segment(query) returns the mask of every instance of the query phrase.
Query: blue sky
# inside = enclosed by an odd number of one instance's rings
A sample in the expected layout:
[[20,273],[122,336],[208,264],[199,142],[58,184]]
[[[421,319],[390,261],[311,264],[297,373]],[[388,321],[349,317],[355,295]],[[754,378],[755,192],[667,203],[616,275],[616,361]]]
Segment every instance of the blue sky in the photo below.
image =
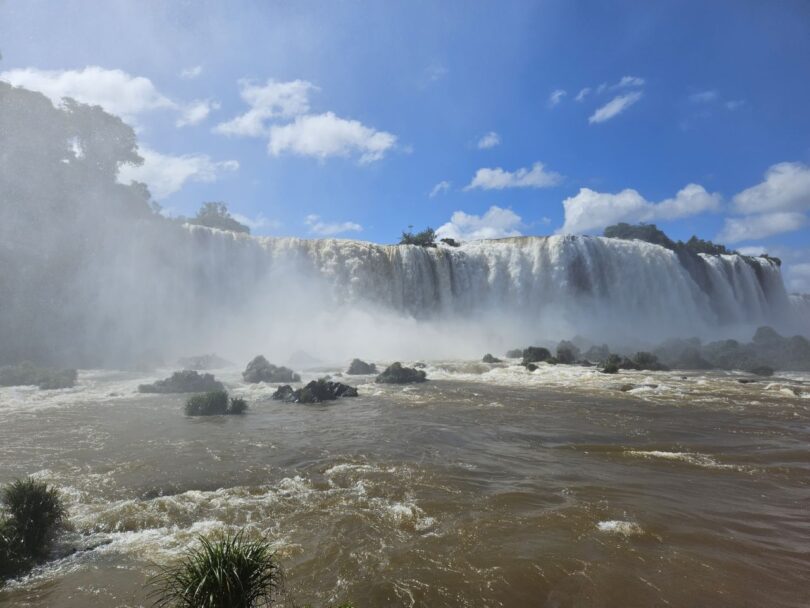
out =
[[800,1],[658,2],[180,2],[0,2],[0,78],[59,97],[68,94],[100,104],[136,127],[147,166],[122,177],[143,179],[169,214],[192,214],[203,200],[222,200],[253,225],[254,234],[345,237],[392,243],[408,225],[442,227],[442,233],[463,238],[570,231],[596,233],[612,221],[654,221],[675,238],[717,238],[746,251],[766,250],[785,258],[788,288],[810,292],[810,3]]

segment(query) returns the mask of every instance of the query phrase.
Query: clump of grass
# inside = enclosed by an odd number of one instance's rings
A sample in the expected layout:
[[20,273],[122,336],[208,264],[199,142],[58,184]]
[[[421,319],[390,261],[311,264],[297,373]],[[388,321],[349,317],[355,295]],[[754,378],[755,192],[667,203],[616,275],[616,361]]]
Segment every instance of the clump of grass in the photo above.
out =
[[0,494],[0,503],[4,512],[0,519],[0,578],[5,578],[19,574],[28,568],[37,560],[43,558],[46,554],[49,542],[55,532],[66,518],[67,512],[57,490],[31,478],[14,481],[5,487]]
[[231,415],[242,415],[248,408],[247,402],[241,398],[229,398],[227,391],[210,391],[205,393],[194,395],[188,399],[185,405],[185,415],[192,416]]
[[281,581],[281,573],[269,544],[266,540],[249,541],[245,538],[243,530],[235,535],[227,535],[219,540],[211,540],[201,537],[198,545],[187,552],[180,562],[163,570],[154,581],[156,587],[152,594],[155,599],[154,606],[158,608],[252,608],[270,606]]

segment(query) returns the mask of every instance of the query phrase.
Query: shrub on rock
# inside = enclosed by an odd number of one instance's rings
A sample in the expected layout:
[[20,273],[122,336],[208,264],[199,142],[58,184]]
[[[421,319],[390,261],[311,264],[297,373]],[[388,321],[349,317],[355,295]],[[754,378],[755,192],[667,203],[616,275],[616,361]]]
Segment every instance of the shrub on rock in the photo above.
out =
[[363,375],[378,374],[377,366],[373,363],[370,364],[356,358],[351,362],[346,374],[351,375]]
[[405,367],[399,362],[395,362],[378,375],[375,381],[378,383],[399,384],[426,382],[426,371]]
[[265,382],[269,383],[284,382],[300,382],[300,376],[288,368],[274,365],[268,362],[264,356],[258,355],[252,361],[251,359],[242,375],[244,380],[249,383],[256,383]]
[[556,350],[556,358],[560,364],[571,364],[577,361],[580,355],[579,348],[571,342],[564,340],[559,343]]
[[229,398],[227,392],[223,391],[211,391],[205,393],[194,395],[187,400],[185,406],[185,413],[189,416],[237,415],[243,414],[248,408],[246,401],[241,398]]
[[217,381],[213,375],[208,373],[202,374],[192,370],[175,371],[170,377],[163,380],[159,380],[151,384],[143,384],[138,387],[138,391],[144,393],[195,393],[215,391],[224,391],[224,386],[221,382]]

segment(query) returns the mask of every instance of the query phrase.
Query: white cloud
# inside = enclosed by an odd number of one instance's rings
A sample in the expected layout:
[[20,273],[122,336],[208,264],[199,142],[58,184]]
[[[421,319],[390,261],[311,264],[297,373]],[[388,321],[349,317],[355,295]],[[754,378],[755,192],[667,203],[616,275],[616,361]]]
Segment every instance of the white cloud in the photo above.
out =
[[431,199],[441,193],[448,191],[451,187],[451,183],[447,180],[443,180],[435,185],[429,195]]
[[802,262],[804,263],[789,264],[785,270],[785,275],[788,291],[795,293],[810,293],[810,262]]
[[513,172],[508,172],[501,168],[482,168],[477,171],[471,182],[464,190],[469,190],[477,188],[486,190],[510,188],[541,188],[555,186],[561,182],[562,176],[557,173],[545,170],[543,163],[535,162],[531,169],[521,168]]
[[452,214],[450,222],[446,223],[438,228],[436,232],[438,238],[450,238],[463,241],[521,236],[522,219],[510,209],[506,209],[495,206],[491,206],[483,216],[468,214],[462,211],[457,211]]
[[597,109],[588,119],[591,124],[604,122],[618,115],[640,100],[642,96],[642,91],[636,91],[634,92],[617,96],[603,106]]
[[730,100],[725,103],[726,108],[731,111],[733,111],[745,105],[745,100]]
[[693,103],[709,103],[715,101],[719,98],[717,91],[713,90],[708,90],[694,93],[689,96],[689,100]]
[[565,90],[557,89],[552,92],[549,97],[548,103],[549,107],[553,107],[557,105],[562,101],[563,97],[567,94]]
[[118,116],[127,122],[134,123],[137,115],[151,111],[165,109],[178,109],[178,104],[158,92],[149,78],[133,76],[119,69],[110,70],[95,66],[89,66],[79,70],[41,70],[34,68],[15,69],[0,73],[0,79],[15,85],[43,93],[57,105],[67,96],[82,103],[101,106],[105,111]]
[[361,164],[373,162],[381,159],[396,144],[396,137],[392,134],[365,126],[358,121],[339,118],[332,111],[318,115],[298,116],[294,122],[282,126],[275,125],[270,128],[268,150],[270,154],[277,156],[285,152],[322,159],[332,156],[347,157],[357,153]]
[[202,74],[203,69],[201,65],[197,65],[184,69],[180,72],[180,78],[188,80],[194,79],[198,77]]
[[800,229],[807,224],[807,218],[804,214],[795,212],[775,212],[735,218],[726,218],[724,226],[717,239],[724,242],[733,243],[749,240],[756,240],[783,233]]
[[584,101],[584,99],[588,96],[591,91],[591,87],[583,87],[578,93],[575,98],[575,101],[580,102]]
[[492,148],[498,146],[501,142],[500,136],[495,131],[490,131],[480,138],[476,146],[480,149],[487,149]]
[[617,84],[613,85],[613,89],[625,88],[636,87],[640,87],[644,85],[646,81],[642,78],[633,76],[624,76]]
[[206,182],[214,182],[224,174],[234,172],[239,169],[239,164],[236,160],[220,161],[212,161],[208,155],[185,155],[179,156],[165,155],[145,147],[140,147],[139,152],[140,156],[144,159],[144,163],[140,166],[125,164],[119,168],[118,181],[125,184],[135,181],[146,183],[153,197],[158,200],[165,198],[181,189],[187,181]]
[[424,71],[422,84],[423,86],[429,83],[435,82],[445,77],[450,72],[445,66],[435,63],[427,67]]
[[255,217],[251,217],[237,213],[231,213],[232,217],[237,221],[249,227],[253,233],[262,230],[278,230],[283,224],[279,221],[265,217],[262,213],[258,213]]
[[364,229],[360,224],[348,221],[344,222],[328,223],[322,222],[319,215],[311,214],[306,217],[305,223],[309,228],[311,233],[323,236],[330,236],[347,232],[359,232]]
[[220,105],[218,102],[207,99],[205,100],[198,100],[190,104],[183,108],[182,113],[175,123],[177,127],[191,126],[199,124],[207,118],[211,111],[219,109]]
[[225,135],[251,137],[261,137],[268,134],[268,120],[279,118],[290,118],[309,112],[309,93],[318,90],[316,86],[309,82],[301,80],[279,82],[269,79],[265,85],[258,85],[248,80],[239,80],[240,96],[251,107],[247,112],[216,126],[213,131]]
[[675,197],[656,203],[648,201],[635,190],[627,189],[615,194],[598,192],[582,187],[578,194],[563,201],[565,216],[564,226],[557,232],[564,233],[584,233],[602,229],[606,226],[622,221],[635,222],[645,222],[676,219],[711,211],[719,211],[721,204],[721,195],[708,193],[701,185],[689,184],[677,193]]
[[810,166],[797,162],[783,162],[771,166],[766,172],[764,181],[737,194],[733,200],[735,208],[740,212],[745,214],[778,211],[810,211]]

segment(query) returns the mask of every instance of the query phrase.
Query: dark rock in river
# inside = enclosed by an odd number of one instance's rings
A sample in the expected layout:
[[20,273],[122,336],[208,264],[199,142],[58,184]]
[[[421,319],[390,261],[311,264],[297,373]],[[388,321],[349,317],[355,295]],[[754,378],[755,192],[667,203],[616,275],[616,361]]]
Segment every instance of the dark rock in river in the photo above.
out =
[[188,393],[192,392],[199,393],[224,390],[224,386],[221,382],[217,381],[213,375],[209,374],[201,374],[192,370],[175,371],[171,377],[157,381],[152,384],[143,384],[138,387],[138,391],[142,393]]
[[351,375],[366,375],[378,373],[377,366],[373,363],[370,364],[356,358],[351,362],[346,374]]
[[606,374],[617,374],[619,370],[618,365],[614,362],[610,361],[605,363],[600,371]]
[[424,382],[426,379],[426,373],[422,370],[405,367],[399,362],[395,362],[378,375],[375,381],[379,383],[402,384]]
[[526,369],[530,372],[533,372],[539,369],[537,365],[533,363],[529,363],[525,365]]
[[332,401],[344,397],[357,397],[358,393],[356,388],[337,382],[329,381],[325,379],[320,379],[312,381],[300,389],[294,390],[288,385],[280,386],[272,396],[273,399],[287,402],[300,403],[320,403],[326,401]]
[[19,365],[0,366],[0,386],[14,386],[35,385],[44,390],[71,388],[75,385],[77,378],[77,371],[73,369],[60,369],[40,368],[27,361]]
[[522,358],[523,354],[523,350],[521,349],[511,349],[506,352],[505,355],[506,358]]
[[495,358],[492,354],[488,353],[482,358],[482,362],[490,364],[499,363],[501,362],[501,359]]
[[178,359],[178,366],[185,370],[193,370],[202,371],[223,368],[233,366],[233,363],[212,353],[182,358]]
[[546,361],[551,358],[551,354],[549,350],[543,347],[528,347],[522,351],[522,363],[525,367],[528,363],[533,363]]
[[583,355],[584,359],[591,361],[604,362],[608,358],[610,354],[609,347],[605,344],[599,346],[591,346]]
[[766,377],[772,376],[775,370],[768,366],[758,366],[747,371],[754,375]]
[[266,382],[270,383],[283,382],[300,382],[300,376],[288,368],[281,366],[276,366],[268,362],[262,355],[258,355],[248,364],[242,375],[244,380],[249,383],[253,383]]

